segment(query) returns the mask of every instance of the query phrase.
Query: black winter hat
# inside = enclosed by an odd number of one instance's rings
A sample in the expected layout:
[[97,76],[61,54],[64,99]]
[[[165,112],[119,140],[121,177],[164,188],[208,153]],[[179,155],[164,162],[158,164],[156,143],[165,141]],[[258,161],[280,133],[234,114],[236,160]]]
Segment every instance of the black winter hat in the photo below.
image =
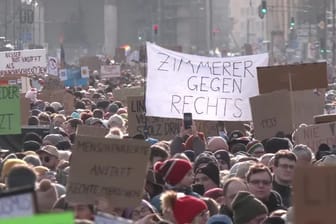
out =
[[286,138],[273,137],[266,141],[265,148],[265,152],[268,153],[275,153],[281,149],[286,149],[291,150],[293,147],[292,143]]
[[211,162],[210,162],[204,167],[199,168],[196,172],[198,173],[202,173],[209,177],[218,187],[220,184],[220,177],[219,170],[218,166]]

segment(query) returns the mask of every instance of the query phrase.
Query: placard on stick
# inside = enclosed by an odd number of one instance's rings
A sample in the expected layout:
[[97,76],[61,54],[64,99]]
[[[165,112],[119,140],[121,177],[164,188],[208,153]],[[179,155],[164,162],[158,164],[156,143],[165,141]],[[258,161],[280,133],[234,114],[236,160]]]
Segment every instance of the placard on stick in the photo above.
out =
[[0,109],[1,107],[0,114],[0,135],[19,134],[21,133],[21,121],[20,98],[20,90],[18,86],[14,85],[12,86],[0,86]]
[[78,135],[76,138],[75,147],[72,153],[71,168],[67,188],[67,201],[70,203],[93,204],[97,201],[103,200],[107,200],[111,207],[125,208],[138,205],[143,195],[143,189],[145,180],[147,165],[149,158],[149,144],[142,140],[120,139],[109,139]]
[[312,167],[297,167],[295,173],[293,189],[294,213],[294,223],[303,224],[334,224],[336,219],[336,215],[335,211],[336,207],[336,182],[335,167]]
[[0,196],[0,222],[1,224],[1,219],[7,218],[32,216],[37,212],[36,199],[35,192],[33,188],[26,188],[28,189],[23,189],[5,192],[1,193]]
[[301,127],[294,133],[295,144],[304,144],[310,147],[313,151],[315,153],[317,152],[320,145],[324,143],[328,145],[332,148],[336,145],[336,133],[335,135],[336,127],[336,122],[331,122],[333,123],[326,123],[322,124],[310,125],[306,127]]

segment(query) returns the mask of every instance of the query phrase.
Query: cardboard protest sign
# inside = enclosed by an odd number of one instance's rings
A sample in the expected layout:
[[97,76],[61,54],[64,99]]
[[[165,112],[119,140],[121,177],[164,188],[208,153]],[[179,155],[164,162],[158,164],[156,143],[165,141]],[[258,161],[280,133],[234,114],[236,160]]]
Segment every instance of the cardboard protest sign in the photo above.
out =
[[21,125],[28,125],[28,119],[30,115],[30,103],[29,99],[25,98],[25,94],[21,93],[23,94],[20,94],[20,102],[21,118]]
[[128,88],[115,89],[111,92],[113,92],[114,99],[121,101],[125,103],[127,102],[127,98],[131,96],[139,96],[144,95],[144,88],[142,87],[132,87]]
[[335,169],[334,167],[312,167],[298,167],[296,168],[293,186],[294,217],[294,223],[303,224],[334,224],[336,217],[335,211],[336,207],[336,202],[335,198],[336,194]]
[[217,123],[216,121],[203,121],[199,120],[194,122],[196,126],[198,131],[203,132],[207,137],[214,136],[218,136],[219,134],[218,130]]
[[194,120],[207,120],[218,121],[222,120],[239,121],[247,121],[252,120],[249,102],[249,98],[258,95],[257,67],[268,65],[268,54],[252,55],[248,56],[224,58],[218,58],[198,56],[185,54],[168,50],[147,42],[147,50],[148,62],[146,94],[146,108],[148,116],[171,118],[181,118],[184,112],[192,112]]
[[1,107],[0,114],[0,135],[20,134],[21,132],[21,121],[20,98],[20,91],[18,86],[14,85],[12,86],[0,86],[0,109]]
[[67,187],[67,201],[70,203],[93,204],[97,201],[105,200],[110,204],[109,207],[114,207],[123,208],[137,206],[143,195],[143,189],[145,180],[147,165],[149,158],[149,144],[142,140],[120,139],[109,139],[78,135],[76,138],[75,147],[72,152],[71,167]]
[[57,90],[45,90],[38,95],[38,99],[49,102],[59,102],[64,106],[65,114],[67,115],[71,114],[74,110],[74,96],[66,91],[65,89],[61,89]]
[[0,224],[47,224],[45,223],[52,224],[69,224],[74,223],[74,214],[69,212],[65,212],[67,213],[53,213],[37,215],[30,217],[18,218],[12,219],[8,219],[0,220]]
[[327,88],[328,84],[327,77],[327,64],[324,62],[320,63],[300,64],[289,65],[285,65],[266,67],[261,67],[257,68],[258,73],[258,77],[259,89],[260,94],[267,93],[278,90],[286,89],[291,91],[302,90],[318,88]]
[[250,98],[251,107],[252,109],[253,123],[255,131],[255,138],[262,140],[276,135],[280,131],[286,134],[291,133],[292,129],[291,104],[289,91],[285,90],[277,91],[270,94],[264,94],[254,97]]
[[103,138],[108,134],[109,130],[110,129],[102,128],[95,127],[93,126],[81,125],[77,127],[77,131],[76,135],[86,136],[99,137]]
[[101,67],[101,71],[100,69],[101,75],[99,75],[103,78],[111,78],[120,77],[121,75],[121,69],[120,65],[116,65],[118,64],[114,65],[102,65]]
[[336,122],[331,122],[333,123],[329,123],[310,125],[305,127],[301,127],[297,129],[294,135],[295,143],[296,144],[304,144],[308,146],[312,149],[315,154],[322,143],[329,145],[333,149],[336,145],[336,136],[335,131]]
[[29,188],[31,189],[24,189],[12,191],[4,192],[0,193],[0,224],[2,221],[1,219],[17,217],[23,217],[32,216],[37,212],[36,207],[36,199],[35,192],[33,188]]
[[84,56],[86,57],[81,57],[79,60],[80,67],[81,66],[86,66],[88,67],[90,71],[94,71],[94,70],[98,71],[100,70],[101,62],[97,56]]
[[162,118],[152,117],[145,117],[145,107],[144,96],[134,96],[127,98],[128,106],[128,128],[129,136],[134,136],[137,134],[144,134],[145,123],[147,126],[148,132],[148,136],[162,140],[169,140],[175,136],[179,133],[181,124],[181,120],[177,119]]
[[46,49],[34,49],[32,50],[28,50],[10,51],[0,52],[0,76],[4,76],[12,74],[25,75],[44,75],[47,69],[46,54]]
[[61,82],[60,78],[56,76],[48,75],[49,76],[45,77],[44,81],[43,90],[55,90],[64,89],[64,84],[65,83]]

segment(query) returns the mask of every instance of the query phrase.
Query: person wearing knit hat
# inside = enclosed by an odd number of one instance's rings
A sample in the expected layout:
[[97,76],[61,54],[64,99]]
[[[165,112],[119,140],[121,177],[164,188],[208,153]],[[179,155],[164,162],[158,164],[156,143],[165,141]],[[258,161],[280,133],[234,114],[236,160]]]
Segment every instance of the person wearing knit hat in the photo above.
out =
[[6,180],[5,179],[8,175],[8,174],[12,168],[18,165],[26,165],[27,167],[27,163],[25,161],[18,159],[8,159],[4,161],[3,164],[2,168],[1,175],[2,180]]
[[217,159],[216,158],[213,153],[209,151],[205,151],[197,156],[193,165],[194,172],[201,167],[205,166],[210,162],[211,162],[217,165],[218,163]]
[[259,158],[264,154],[265,154],[264,146],[263,145],[260,141],[256,140],[249,142],[246,147],[247,151],[250,155],[254,157]]
[[33,140],[31,141],[35,141],[41,144],[42,144],[42,139],[40,135],[34,132],[29,132],[25,134],[23,140],[23,142]]
[[23,158],[23,162],[24,161],[29,165],[33,167],[39,166],[43,165],[42,164],[37,154],[35,155],[27,155]]
[[42,145],[38,142],[33,140],[28,140],[24,142],[22,147],[23,149],[23,151],[35,151],[35,152],[39,150],[41,146]]
[[197,170],[196,171],[195,180],[195,184],[201,184],[204,186],[204,190],[207,191],[214,188],[218,188],[220,184],[219,171],[219,170],[218,166],[211,162],[206,165],[207,166],[201,167]]
[[229,147],[225,139],[219,136],[215,136],[211,138],[208,142],[208,150],[212,152],[216,152],[218,150],[224,150],[229,151]]
[[64,140],[64,137],[60,134],[50,134],[46,135],[43,139],[43,145],[53,145],[55,146],[60,142]]
[[265,221],[267,217],[268,211],[267,207],[258,199],[252,194],[246,191],[240,191],[235,197],[232,202],[233,215],[234,223],[237,224],[246,224],[263,223],[263,221]]
[[31,187],[35,187],[35,186],[37,179],[35,172],[32,169],[25,165],[18,165],[14,167],[9,171],[9,172],[5,182],[6,182],[7,187],[9,190],[17,188]]
[[203,194],[204,197],[208,197],[214,199],[219,205],[223,205],[224,201],[224,193],[222,188],[213,188],[207,191]]
[[194,131],[198,134],[193,134],[188,137],[185,142],[185,149],[188,150],[192,150],[194,151],[196,155],[198,155],[203,152],[205,151],[206,146],[205,141],[205,137],[203,132],[200,132]]
[[209,217],[209,212],[206,204],[203,200],[190,196],[177,193],[173,191],[168,191],[163,193],[161,197],[162,205],[163,217],[168,220],[174,223],[179,224],[197,223],[198,224],[206,224]]
[[224,150],[219,150],[215,152],[214,155],[217,160],[219,165],[219,169],[222,170],[229,170],[231,166],[230,156],[228,151]]
[[193,181],[193,177],[192,166],[190,162],[182,159],[170,159],[163,162],[159,162],[155,163],[154,168],[154,169],[163,179],[166,183],[167,184],[171,186],[175,186],[179,185],[182,187],[190,187]]
[[57,201],[58,197],[56,187],[52,184],[50,180],[44,179],[39,184],[36,190],[37,202],[38,207],[38,211],[43,213],[48,212],[50,212],[55,202]]
[[218,215],[214,215],[210,217],[207,223],[208,224],[232,224],[232,220],[226,215],[216,214]]

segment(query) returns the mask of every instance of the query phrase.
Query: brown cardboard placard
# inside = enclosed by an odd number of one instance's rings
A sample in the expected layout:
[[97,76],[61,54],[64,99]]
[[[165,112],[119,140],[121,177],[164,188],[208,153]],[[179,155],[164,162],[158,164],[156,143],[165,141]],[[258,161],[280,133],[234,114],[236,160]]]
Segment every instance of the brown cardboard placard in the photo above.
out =
[[298,167],[296,168],[293,186],[294,217],[294,223],[303,224],[334,224],[336,217],[335,211],[336,207],[336,199],[335,201],[336,194],[335,167],[312,167]]
[[181,120],[179,119],[166,118],[150,117],[145,117],[145,105],[144,96],[131,96],[127,98],[128,106],[128,128],[129,136],[134,136],[137,134],[144,134],[145,120],[147,118],[147,126],[150,137],[156,138],[162,140],[170,140],[179,133],[181,124]]
[[85,66],[87,66],[92,73],[95,70],[99,72],[100,71],[100,67],[102,63],[101,62],[97,56],[83,56],[85,57],[81,57],[79,60],[80,67]]
[[217,136],[219,135],[217,124],[217,121],[210,121],[200,120],[196,120],[195,123],[198,131],[202,132],[204,133],[206,137]]
[[125,103],[127,102],[127,98],[131,96],[143,96],[144,94],[144,87],[132,87],[128,88],[115,89],[111,92],[113,92],[114,99],[121,101]]
[[267,138],[274,136],[280,131],[288,135],[292,130],[292,124],[291,109],[290,94],[288,90],[282,90],[267,94],[263,94],[255,97],[250,98],[250,102],[255,132],[255,137],[259,140],[263,140]]
[[86,136],[99,137],[103,138],[108,134],[109,130],[110,129],[105,128],[101,128],[93,126],[83,125],[81,125],[77,127],[77,130],[76,135]]
[[41,92],[38,96],[38,99],[49,102],[60,102],[64,107],[65,113],[66,115],[70,115],[74,110],[74,96],[66,91],[65,89],[60,89],[62,90],[45,90]]
[[327,65],[324,61],[320,63],[299,64],[289,65],[285,65],[265,67],[257,67],[258,78],[259,92],[261,94],[284,89],[295,91],[296,90],[302,90],[320,88],[328,88],[327,73]]
[[67,201],[70,203],[93,204],[97,201],[104,200],[108,202],[110,207],[116,207],[120,208],[135,207],[140,201],[143,195],[143,189],[146,176],[147,164],[149,160],[149,144],[142,140],[120,139],[110,139],[87,136],[80,136],[79,134],[76,138],[75,146],[72,152],[71,167],[67,187]]
[[314,123],[317,124],[324,123],[335,122],[336,120],[336,114],[320,114],[322,115],[318,115],[314,116]]
[[30,114],[30,103],[29,99],[25,98],[25,94],[21,93],[20,96],[20,101],[21,117],[21,125],[28,125],[28,121]]
[[311,125],[304,127],[302,127],[298,128],[294,135],[295,143],[296,144],[304,144],[308,146],[312,149],[314,153],[316,153],[318,149],[320,144],[324,143],[328,145],[332,148],[336,145],[336,133],[335,135],[336,123],[334,122],[330,123],[327,123]]

